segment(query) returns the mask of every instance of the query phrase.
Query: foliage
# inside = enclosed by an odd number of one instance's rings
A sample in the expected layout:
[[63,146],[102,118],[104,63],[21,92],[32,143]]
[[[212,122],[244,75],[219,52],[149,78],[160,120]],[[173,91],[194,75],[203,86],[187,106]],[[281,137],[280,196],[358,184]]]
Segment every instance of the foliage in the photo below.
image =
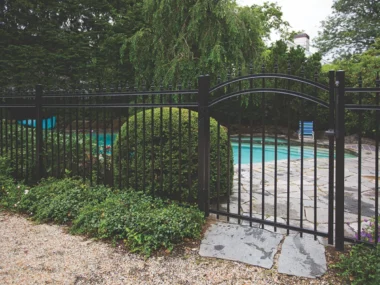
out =
[[120,63],[120,47],[124,38],[131,35],[142,26],[141,9],[141,1],[129,0],[110,1],[106,0],[90,1],[86,0],[54,1],[38,0],[34,1],[16,0],[4,0],[0,5],[0,21],[2,25],[0,32],[0,48],[2,52],[1,61],[2,67],[0,71],[0,85],[16,87],[32,86],[38,83],[51,86],[75,86],[84,81],[91,81],[99,84],[112,81],[123,81],[126,76],[133,77],[129,60]]
[[[365,223],[369,222],[362,230],[360,233],[360,236],[361,240],[366,241],[371,243],[375,242],[375,233],[376,227],[375,218],[373,218],[369,221],[365,219],[364,221]],[[359,234],[356,234],[356,239],[359,239]],[[380,233],[380,226],[378,226],[378,230]],[[380,237],[378,237],[378,242],[380,242]]]
[[376,38],[380,37],[380,31],[378,27],[380,26],[380,1],[354,0],[335,0],[332,6],[333,14],[326,19],[322,24],[323,31],[321,32],[316,40],[316,45],[323,54],[331,52],[334,56],[342,58],[350,55],[353,53],[361,53],[369,48],[374,42]]
[[351,281],[351,284],[359,284],[372,285],[378,284],[380,277],[380,245],[374,248],[371,248],[363,244],[359,244],[352,247],[348,255],[342,255],[339,262],[332,267],[339,269],[340,271],[339,275],[346,279]]
[[135,82],[135,72],[138,76],[137,81],[154,78],[156,82],[163,80],[173,83],[178,80],[180,73],[184,81],[191,81],[202,73],[214,73],[226,64],[241,62],[246,58],[258,59],[264,46],[263,39],[268,38],[271,30],[286,31],[289,24],[282,20],[282,13],[278,5],[265,3],[261,6],[239,7],[234,0],[215,1],[211,0],[202,1],[148,0],[141,1],[131,0],[110,1],[106,0],[91,1],[85,0],[55,1],[37,0],[33,1],[17,0],[4,0],[0,5],[0,48],[2,52],[0,76],[0,86],[21,87],[29,87],[38,84],[62,88],[73,87],[90,82],[102,86],[111,82],[125,85],[125,81]]
[[[43,159],[44,171],[43,175],[46,177],[64,177],[68,172],[72,174],[88,177],[92,176],[93,181],[105,178],[104,167],[104,163],[107,163],[106,168],[107,172],[110,168],[110,158],[105,162],[104,157],[108,154],[104,154],[103,146],[99,145],[99,158],[97,154],[97,144],[96,140],[92,140],[92,153],[90,153],[90,143],[89,138],[80,133],[76,136],[75,130],[70,134],[56,129],[54,130],[43,131]],[[35,128],[21,126],[11,121],[2,120],[0,127],[0,140],[2,144],[0,147],[0,153],[9,157],[9,163],[12,168],[13,176],[24,179],[31,183],[35,182],[36,148],[36,132]]]
[[[102,239],[110,239],[115,242],[122,241],[134,252],[140,252],[148,256],[154,251],[163,248],[171,250],[175,244],[180,242],[185,238],[199,238],[204,220],[204,214],[194,207],[174,203],[149,196],[141,192],[130,190],[119,192],[103,186],[97,186],[91,187],[80,180],[70,178],[60,179],[51,178],[44,180],[38,185],[29,190],[22,185],[15,184],[13,180],[0,175],[0,206],[7,209],[29,214],[35,220],[39,222],[52,222],[72,225],[71,233],[83,234]],[[7,160],[0,156],[0,169],[6,170]]]
[[[123,184],[136,189],[147,191],[153,194],[184,201],[196,201],[198,189],[198,113],[186,109],[170,108],[157,108],[153,110],[142,111],[131,117],[121,128],[121,133],[116,139],[114,145],[114,157],[117,162],[121,155],[121,169]],[[226,128],[219,126],[219,162],[218,158],[218,123],[211,117],[210,124],[210,197],[217,197],[218,190],[220,195],[227,195],[232,187],[233,173],[233,154],[232,147],[228,142]],[[121,151],[119,147],[119,140],[121,140]],[[228,150],[230,154],[230,161],[228,161]],[[218,179],[218,165],[220,170]]]
[[33,219],[39,222],[53,222],[61,224],[73,220],[84,206],[88,205],[97,204],[103,201],[112,193],[110,189],[103,186],[90,187],[79,180],[75,180],[67,178],[59,180],[54,178],[50,178],[41,182],[40,184],[32,188],[27,195],[23,196],[20,202],[19,209],[22,211],[33,215]]
[[2,182],[10,178],[12,174],[13,171],[10,160],[8,157],[4,156],[0,156],[0,181],[2,181]]
[[[324,107],[317,107],[316,103],[303,100],[281,94],[265,93],[255,93],[240,96],[217,104],[212,110],[212,116],[220,122],[224,124],[236,124],[241,116],[242,125],[250,125],[250,120],[254,124],[258,125],[262,123],[263,117],[263,108],[265,115],[265,123],[268,125],[274,125],[276,120],[279,126],[287,126],[288,122],[288,112],[290,117],[290,129],[294,129],[298,128],[298,122],[302,116],[306,120],[316,121],[316,130],[325,130],[328,125],[328,109]],[[289,49],[285,41],[277,41],[264,51],[262,56],[263,64],[253,65],[247,71],[243,73],[243,67],[236,70],[231,70],[232,77],[237,77],[241,73],[245,74],[264,73],[278,73],[295,75],[301,77],[327,85],[328,79],[326,74],[321,73],[321,58],[320,54],[316,53],[307,58],[304,49],[300,47]],[[317,97],[323,101],[328,102],[328,93],[316,89],[315,87],[290,80],[282,79],[267,79],[263,80],[260,78],[231,84],[226,88],[212,94],[213,98],[243,89],[260,88],[265,84],[266,88],[288,89],[294,91]],[[227,81],[226,77],[219,80],[222,82]],[[265,108],[262,104],[264,96],[265,102]]]
[[234,0],[224,0],[220,1],[208,0],[203,1],[151,0],[144,0],[142,10],[145,25],[130,38],[126,38],[123,49],[130,48],[129,56],[139,80],[151,80],[173,84],[180,82],[192,82],[199,74],[211,74],[216,81],[216,74],[222,72],[226,73],[226,68],[238,63],[245,63],[245,60],[258,60],[264,48],[263,39],[269,36],[271,29],[279,29],[288,25],[282,19],[282,14],[279,7],[273,4],[267,4],[263,6],[239,7]]
[[20,184],[16,184],[11,176],[12,172],[12,169],[9,158],[0,155],[0,206],[8,209],[12,211],[16,210],[19,201],[24,193],[27,193],[28,189],[24,185]]
[[[364,244],[359,244],[352,247],[348,255],[342,255],[339,262],[333,267],[340,269],[340,274],[341,276],[350,280],[352,284],[377,284],[380,277],[380,268],[379,264],[380,260],[380,247],[379,243],[376,247],[370,247]],[[375,228],[376,230],[375,218],[372,218],[369,222],[366,218],[364,221],[366,223],[361,232],[356,234],[355,237],[358,241],[360,236],[360,240],[369,243],[375,243]],[[380,236],[377,241],[380,242]],[[379,226],[378,230],[380,230]]]
[[162,248],[172,249],[173,245],[181,241],[185,238],[199,238],[204,219],[203,214],[195,208],[191,207],[185,208],[173,203],[169,203],[157,198],[153,198],[140,192],[132,191],[129,191],[113,195],[109,197],[103,202],[99,204],[86,206],[80,213],[78,217],[74,220],[72,230],[73,233],[87,234],[91,236],[104,239],[123,240],[132,252],[140,252],[148,256],[155,250]]
[[[376,87],[376,80],[380,67],[380,37],[368,50],[361,54],[355,55],[348,59],[335,60],[332,64],[323,66],[323,71],[332,70],[345,70],[345,85],[351,87],[359,87],[361,82],[362,87]],[[370,137],[374,137],[376,126],[376,121],[374,112],[366,111],[361,113],[356,111],[346,111],[346,130],[347,134],[359,133],[360,129],[361,129],[363,135]],[[346,97],[346,104],[359,104],[361,99],[362,104],[376,105],[376,93],[365,93],[363,94],[351,94]]]

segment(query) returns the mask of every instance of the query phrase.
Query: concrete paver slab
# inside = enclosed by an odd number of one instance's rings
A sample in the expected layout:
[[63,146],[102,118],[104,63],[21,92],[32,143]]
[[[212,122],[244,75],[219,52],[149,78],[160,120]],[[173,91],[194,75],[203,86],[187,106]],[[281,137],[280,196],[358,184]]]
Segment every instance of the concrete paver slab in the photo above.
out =
[[298,234],[297,236],[290,236],[286,237],[282,247],[281,253],[279,258],[278,271],[280,273],[310,278],[314,278],[322,276],[327,270],[324,246],[310,237],[301,238]]
[[223,223],[218,223],[211,226],[205,235],[205,237],[202,241],[200,249],[200,255],[206,257],[213,257],[230,260],[238,261],[270,269],[273,265],[273,258],[283,237],[281,234],[273,233],[257,228],[246,226]]

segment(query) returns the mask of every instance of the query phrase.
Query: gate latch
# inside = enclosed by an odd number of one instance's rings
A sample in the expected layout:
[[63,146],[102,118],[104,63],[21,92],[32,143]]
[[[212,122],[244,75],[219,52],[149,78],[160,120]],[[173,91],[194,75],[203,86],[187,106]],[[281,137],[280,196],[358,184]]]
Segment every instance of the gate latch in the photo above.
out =
[[335,130],[334,129],[330,129],[326,131],[325,130],[325,135],[328,137],[334,137],[335,135]]

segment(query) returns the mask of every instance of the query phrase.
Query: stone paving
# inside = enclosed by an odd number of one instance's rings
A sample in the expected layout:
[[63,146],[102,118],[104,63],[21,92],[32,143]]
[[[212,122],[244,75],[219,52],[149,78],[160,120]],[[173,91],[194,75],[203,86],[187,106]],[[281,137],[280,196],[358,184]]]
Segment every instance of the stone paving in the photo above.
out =
[[[274,221],[275,207],[275,180],[277,184],[277,222],[286,224],[288,218],[290,225],[300,227],[301,217],[303,221],[303,228],[314,229],[315,224],[318,231],[327,233],[328,225],[328,159],[318,157],[315,170],[314,159],[305,159],[303,165],[303,177],[301,181],[301,160],[291,160],[289,170],[287,160],[277,161],[277,176],[275,177],[275,162],[265,163],[264,169],[261,163],[250,165],[241,165],[240,175],[236,164],[235,167],[233,192],[230,198],[230,212],[238,215],[239,205],[239,187],[240,189],[240,213],[244,215]],[[259,223],[253,223],[251,228],[248,221],[240,221],[240,226],[237,219],[230,218],[228,223],[219,222],[211,227],[206,233],[201,245],[200,255],[235,260],[267,268],[272,268],[275,253],[279,252],[278,271],[282,273],[313,278],[323,275],[327,270],[324,247],[327,241],[319,236],[316,241],[312,235],[306,234],[301,238],[299,232],[291,231],[289,236],[285,235],[286,229],[264,226],[264,230]],[[358,230],[358,198],[359,172],[358,157],[345,159],[345,237],[354,237]],[[362,152],[361,175],[361,221],[368,220],[375,215],[375,149],[369,145],[363,145]],[[221,210],[227,210],[227,203],[223,201],[220,205]],[[357,150],[357,145],[345,145],[352,150]],[[264,196],[264,216],[262,216],[262,200]],[[315,203],[317,210],[316,218],[314,215]],[[303,194],[301,197],[301,182],[303,186]],[[366,225],[369,221],[364,221],[362,227]],[[265,179],[261,179],[264,170]],[[250,200],[252,190],[252,206]],[[288,178],[289,180],[289,195],[288,192]]]
[[[303,227],[313,229],[315,223],[319,232],[327,232],[328,226],[328,159],[318,158],[316,172],[317,182],[316,196],[314,189],[314,159],[305,159],[303,167],[303,197],[301,197],[301,160],[292,160],[290,164],[289,175],[290,186],[289,197],[289,225],[300,227],[301,215],[303,219]],[[275,162],[266,162],[265,167],[265,182],[262,181],[262,163],[253,164],[250,171],[250,165],[243,164],[241,168],[240,185],[241,205],[240,210],[243,215],[250,216],[250,179],[252,174],[252,216],[262,219],[262,196],[264,183],[264,219],[274,221],[275,189]],[[345,235],[352,238],[357,231],[358,217],[358,158],[345,158]],[[363,145],[362,158],[361,183],[362,203],[361,220],[369,219],[375,215],[375,154],[372,146]],[[287,197],[288,175],[287,160],[279,160],[277,166],[277,222],[286,223],[287,219]],[[238,166],[235,165],[233,192],[230,198],[230,212],[238,214],[239,180]],[[220,209],[227,210],[227,203],[220,203]],[[314,218],[314,205],[315,201],[317,206],[317,214]],[[276,228],[281,233],[286,233],[284,229]],[[348,145],[352,150],[356,145]],[[233,224],[237,219],[230,219]],[[301,198],[304,203],[301,209]],[[268,225],[264,228],[272,230]],[[243,225],[248,223],[242,220]]]
[[275,260],[275,255],[279,253],[278,264],[278,272],[286,274],[311,278],[315,278],[323,275],[327,269],[324,246],[312,238],[306,236],[302,238],[298,235],[286,236],[260,228],[228,223],[219,222],[212,225],[207,231],[201,244],[199,254],[205,257],[211,257],[243,262],[252,265],[258,266],[269,269],[273,267]]

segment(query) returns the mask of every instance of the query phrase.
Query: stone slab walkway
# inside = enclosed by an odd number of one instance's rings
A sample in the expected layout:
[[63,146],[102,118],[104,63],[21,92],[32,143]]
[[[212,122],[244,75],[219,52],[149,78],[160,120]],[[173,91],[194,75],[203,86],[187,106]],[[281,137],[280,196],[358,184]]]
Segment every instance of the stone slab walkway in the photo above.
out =
[[[314,159],[303,159],[303,171],[301,171],[301,160],[291,160],[289,169],[287,160],[280,160],[277,164],[277,176],[275,176],[276,167],[274,162],[266,162],[264,168],[261,163],[254,163],[251,168],[249,164],[242,164],[240,174],[236,164],[234,168],[233,192],[230,197],[229,212],[239,214],[239,196],[240,198],[240,214],[274,221],[275,211],[277,212],[277,222],[285,224],[289,218],[289,224],[298,227],[302,224],[302,228],[314,229],[315,224],[318,231],[327,233],[328,225],[328,211],[329,171],[328,158],[318,158],[315,166]],[[345,237],[354,237],[358,231],[359,197],[358,187],[359,175],[358,158],[345,158]],[[361,169],[361,221],[368,220],[375,215],[375,155],[371,147],[363,145]],[[219,210],[227,211],[227,201],[220,201]],[[230,218],[230,223],[237,223],[236,219]],[[265,225],[265,229],[272,230],[274,229]],[[278,232],[283,233],[286,231],[278,228]],[[315,217],[314,212],[315,206],[317,211]],[[241,221],[243,225],[249,223]],[[301,194],[301,185],[304,190]],[[264,215],[261,214],[264,206]],[[211,206],[216,209],[216,204]],[[264,196],[264,203],[261,202]],[[252,196],[252,205],[250,199]]]
[[[310,229],[315,229],[319,232],[328,233],[329,173],[329,160],[325,158],[317,158],[316,162],[312,159],[304,159],[302,166],[300,160],[291,160],[289,164],[287,160],[278,160],[277,165],[273,162],[267,162],[264,166],[260,163],[250,164],[242,164],[240,168],[235,164],[234,171],[233,191],[230,196],[228,206],[226,201],[220,201],[219,210],[226,211],[229,205],[229,212],[284,224],[288,222],[292,226]],[[258,223],[250,223],[246,221],[230,218],[228,224],[219,223],[211,227],[202,242],[200,255],[235,260],[267,268],[272,268],[274,262],[273,257],[282,245],[278,263],[278,272],[297,276],[314,278],[323,275],[326,270],[325,249],[326,239],[319,237],[315,241],[313,236],[304,234],[302,239],[297,231],[290,231],[286,237],[287,230],[280,228],[275,229],[271,226],[264,226]],[[362,145],[362,160],[360,166],[357,158],[345,158],[345,236],[352,238],[360,231],[359,224],[360,218],[361,228],[368,224],[368,220],[375,215],[375,165],[376,165],[374,149],[371,145]],[[355,150],[355,145],[346,145],[350,150]],[[215,204],[210,207],[218,208]]]
[[[288,236],[253,227],[219,222],[210,227],[206,233],[200,248],[200,255],[204,257],[212,257],[243,262],[252,265],[263,267],[269,269],[273,267],[275,254],[279,253],[278,272],[303,277],[314,278],[322,276],[327,270],[324,246],[310,237],[306,236],[302,238],[298,235]],[[282,249],[280,245],[283,240]]]

